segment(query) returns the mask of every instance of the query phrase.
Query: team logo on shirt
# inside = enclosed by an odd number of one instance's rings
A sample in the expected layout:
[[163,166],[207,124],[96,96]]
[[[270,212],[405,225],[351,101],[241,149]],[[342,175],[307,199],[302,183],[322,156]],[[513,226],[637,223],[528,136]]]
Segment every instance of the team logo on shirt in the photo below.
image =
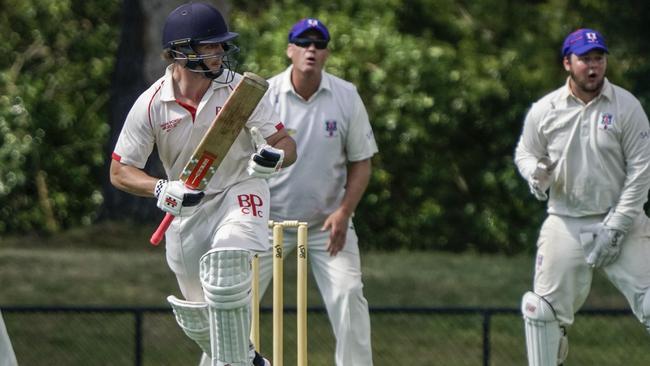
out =
[[337,121],[333,120],[326,120],[325,123],[325,129],[328,137],[333,137],[337,136]]
[[182,118],[178,118],[173,120],[162,123],[161,126],[160,126],[163,131],[168,132],[177,126],[182,120]]
[[612,128],[614,124],[614,118],[612,114],[610,113],[603,113],[600,119],[598,124],[598,128],[604,130],[608,130]]
[[250,215],[256,217],[263,217],[263,211],[260,209],[265,205],[261,197],[255,194],[241,194],[237,196],[238,203],[242,214],[245,215]]

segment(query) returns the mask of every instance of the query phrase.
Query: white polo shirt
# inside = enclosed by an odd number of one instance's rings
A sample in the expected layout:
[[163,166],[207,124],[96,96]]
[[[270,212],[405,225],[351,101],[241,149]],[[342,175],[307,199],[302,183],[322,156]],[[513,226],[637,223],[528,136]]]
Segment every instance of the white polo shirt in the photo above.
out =
[[[177,179],[218,112],[242,77],[238,73],[230,84],[212,83],[212,87],[207,90],[193,116],[190,110],[177,102],[174,93],[172,75],[173,64],[167,68],[165,75],[158,80],[136,100],[128,115],[113,152],[113,159],[127,165],[143,169],[155,143],[162,164],[169,179]],[[263,98],[246,124],[247,128],[240,133],[205,190],[206,194],[217,193],[234,184],[251,178],[246,171],[247,162],[255,151],[250,135],[249,128],[257,126],[265,138],[283,128],[279,118],[270,106],[267,98]],[[224,72],[220,79],[224,78],[228,72]]]
[[296,93],[290,80],[292,65],[283,72],[270,79],[268,97],[274,109],[279,115],[288,131],[297,142],[298,157],[296,162],[269,179],[271,194],[271,218],[275,220],[296,219],[308,221],[312,225],[317,225],[338,208],[344,195],[347,176],[347,163],[371,158],[378,150],[365,107],[354,85],[323,71],[321,84],[316,92],[309,100],[305,100]]
[[533,104],[525,119],[523,131],[515,152],[515,162],[522,176],[527,180],[535,169],[537,160],[547,154],[552,161],[560,160],[553,173],[548,206],[548,213],[577,217],[607,213],[611,208],[615,208],[615,213],[608,221],[609,225],[626,230],[630,227],[634,218],[642,211],[650,186],[650,126],[646,115],[639,101],[631,93],[605,80],[601,94],[587,104],[571,94],[568,83],[545,96]]

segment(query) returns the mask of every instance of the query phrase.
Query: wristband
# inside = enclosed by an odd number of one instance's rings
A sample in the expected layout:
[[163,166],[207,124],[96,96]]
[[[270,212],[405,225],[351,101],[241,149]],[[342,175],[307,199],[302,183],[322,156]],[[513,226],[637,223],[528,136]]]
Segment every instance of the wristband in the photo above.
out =
[[163,187],[167,184],[167,180],[165,179],[159,179],[156,184],[154,191],[154,194],[157,199],[162,191]]

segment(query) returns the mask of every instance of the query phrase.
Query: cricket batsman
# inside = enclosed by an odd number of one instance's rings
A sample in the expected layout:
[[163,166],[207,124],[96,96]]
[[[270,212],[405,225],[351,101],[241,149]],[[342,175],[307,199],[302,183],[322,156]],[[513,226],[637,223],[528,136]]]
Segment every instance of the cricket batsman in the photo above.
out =
[[[140,95],[129,112],[113,152],[110,173],[111,183],[119,189],[140,196],[155,198],[159,208],[175,217],[166,233],[166,256],[169,267],[175,274],[183,299],[170,296],[168,300],[183,331],[201,347],[203,354],[202,365],[223,366],[269,366],[269,362],[258,354],[249,342],[251,274],[250,261],[252,253],[268,251],[269,190],[265,178],[296,161],[296,146],[268,102],[264,100],[257,106],[204,190],[200,191],[188,188],[178,177],[211,124],[243,76],[234,71],[234,57],[240,49],[232,42],[239,35],[229,31],[222,15],[215,7],[204,3],[192,2],[179,6],[166,17],[162,37],[164,55],[170,63],[163,76]],[[142,171],[155,144],[167,177],[153,177]],[[252,142],[251,129],[256,130],[265,143],[258,145]]]

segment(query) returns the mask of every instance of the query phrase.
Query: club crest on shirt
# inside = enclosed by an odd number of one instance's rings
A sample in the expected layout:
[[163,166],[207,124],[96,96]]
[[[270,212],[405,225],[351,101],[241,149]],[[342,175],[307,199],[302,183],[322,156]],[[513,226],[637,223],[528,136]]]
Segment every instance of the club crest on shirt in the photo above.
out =
[[613,128],[614,124],[614,118],[612,114],[610,113],[602,113],[600,119],[598,123],[598,128],[604,130],[608,130]]
[[337,121],[333,120],[326,120],[325,123],[326,136],[329,137],[336,137],[337,135]]

